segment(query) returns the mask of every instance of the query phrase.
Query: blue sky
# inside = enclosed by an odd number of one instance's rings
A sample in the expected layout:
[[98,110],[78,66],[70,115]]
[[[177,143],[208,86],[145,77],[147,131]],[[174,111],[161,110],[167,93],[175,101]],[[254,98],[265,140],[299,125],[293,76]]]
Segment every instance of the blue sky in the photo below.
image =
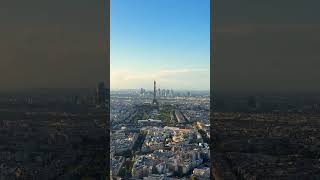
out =
[[144,88],[151,89],[153,79],[157,80],[160,88],[186,89],[195,90],[207,90],[210,86],[210,8],[210,0],[111,0],[110,37],[110,41],[111,89],[118,89]]

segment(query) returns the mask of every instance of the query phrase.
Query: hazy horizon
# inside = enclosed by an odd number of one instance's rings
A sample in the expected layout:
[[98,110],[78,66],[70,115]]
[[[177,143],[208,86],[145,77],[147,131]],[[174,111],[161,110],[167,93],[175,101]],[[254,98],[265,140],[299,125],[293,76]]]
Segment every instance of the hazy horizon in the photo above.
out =
[[[164,89],[168,90],[167,89],[171,90],[171,89],[175,91],[210,91],[210,89],[180,89],[176,88],[178,89],[168,88],[162,88]],[[134,91],[138,90],[138,91],[142,89],[140,88],[133,88],[123,89],[117,88],[119,89],[115,88],[111,88],[110,91]],[[147,91],[153,91],[153,89],[149,88],[142,88],[145,89]]]

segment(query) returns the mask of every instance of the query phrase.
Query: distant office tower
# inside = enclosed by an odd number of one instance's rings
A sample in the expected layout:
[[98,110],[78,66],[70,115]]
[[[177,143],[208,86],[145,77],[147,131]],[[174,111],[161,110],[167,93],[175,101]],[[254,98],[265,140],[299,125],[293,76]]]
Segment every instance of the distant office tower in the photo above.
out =
[[103,82],[100,82],[98,85],[97,89],[96,90],[96,104],[100,106],[105,106],[107,93],[105,86]]
[[72,103],[75,104],[79,104],[79,96],[75,95],[77,96],[73,96],[72,99]]
[[257,107],[257,101],[255,96],[252,96],[248,97],[248,102],[247,100],[248,107],[252,109],[256,109]]
[[163,97],[166,97],[166,90],[164,89],[162,89],[161,93]]
[[154,96],[152,104],[157,105],[158,105],[158,103],[156,97],[156,81],[154,81],[154,90],[153,94]]
[[160,98],[161,94],[161,90],[162,89],[158,88],[158,95]]
[[33,104],[33,98],[32,97],[28,98],[30,97],[26,98],[26,103],[29,104]]

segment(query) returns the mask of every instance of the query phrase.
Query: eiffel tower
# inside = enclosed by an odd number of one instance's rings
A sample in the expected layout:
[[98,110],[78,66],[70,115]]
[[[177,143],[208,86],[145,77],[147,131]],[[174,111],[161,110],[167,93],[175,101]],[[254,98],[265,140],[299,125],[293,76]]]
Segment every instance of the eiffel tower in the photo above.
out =
[[158,105],[158,102],[156,98],[156,81],[154,81],[154,96],[152,104],[154,105]]

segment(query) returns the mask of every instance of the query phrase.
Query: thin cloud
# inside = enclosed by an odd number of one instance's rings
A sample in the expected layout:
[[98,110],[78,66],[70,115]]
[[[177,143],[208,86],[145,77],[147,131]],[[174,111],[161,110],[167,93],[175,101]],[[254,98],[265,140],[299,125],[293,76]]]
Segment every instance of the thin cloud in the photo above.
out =
[[[129,69],[113,70],[111,73],[111,88],[130,88],[149,87],[148,85],[154,80],[161,82],[162,87],[167,86],[174,86],[187,84],[191,87],[184,87],[186,88],[194,88],[190,86],[200,86],[196,84],[199,82],[185,82],[189,79],[193,79],[198,76],[202,77],[203,81],[208,80],[208,85],[210,80],[209,73],[210,72],[209,68],[185,68],[183,69],[164,69],[157,71],[153,71],[143,72],[128,70]],[[203,82],[202,84],[201,86],[203,86]]]
[[162,70],[158,72],[157,72],[155,76],[158,77],[163,77],[175,75],[187,73],[203,72],[209,71],[210,70],[204,68],[202,69],[184,69],[168,70]]

